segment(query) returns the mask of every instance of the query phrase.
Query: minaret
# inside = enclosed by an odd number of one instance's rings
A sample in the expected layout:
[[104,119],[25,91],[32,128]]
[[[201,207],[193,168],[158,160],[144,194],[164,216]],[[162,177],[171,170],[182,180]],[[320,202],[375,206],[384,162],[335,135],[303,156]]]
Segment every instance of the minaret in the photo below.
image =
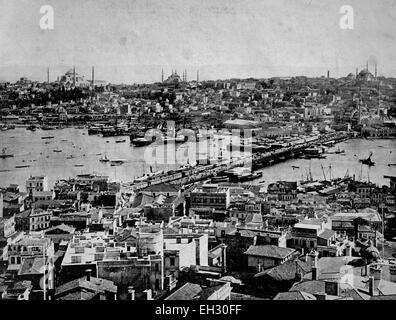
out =
[[358,68],[356,66],[356,78],[358,75]]
[[76,76],[75,65],[73,68],[73,86],[75,86],[76,80]]
[[164,80],[164,72],[162,67],[161,81],[162,83]]
[[369,69],[369,64],[367,60],[366,66],[366,70],[368,73]]
[[51,82],[50,81],[49,78],[49,66],[47,69],[47,83]]
[[199,82],[199,70],[197,70],[197,82]]
[[377,78],[377,64],[375,64],[375,81]]
[[380,116],[380,96],[381,98],[380,91],[380,82],[378,82],[378,108],[377,113],[379,118]]
[[92,87],[94,87],[94,66],[92,66]]
[[185,68],[185,80],[187,83],[187,70]]
[[327,79],[329,79],[330,73],[329,69],[327,72]]

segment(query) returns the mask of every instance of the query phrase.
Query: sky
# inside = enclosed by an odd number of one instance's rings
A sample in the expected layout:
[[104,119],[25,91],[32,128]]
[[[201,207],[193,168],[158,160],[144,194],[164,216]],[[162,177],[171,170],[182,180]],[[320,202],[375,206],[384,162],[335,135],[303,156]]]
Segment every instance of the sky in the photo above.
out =
[[[14,81],[23,76],[40,81],[46,80],[46,68],[50,67],[50,81],[75,66],[78,73],[90,78],[91,65],[95,65],[95,78],[115,83],[136,83],[160,81],[162,67],[167,77],[174,68],[180,75],[187,69],[188,79],[195,79],[199,69],[200,80],[256,77],[261,78],[302,75],[321,76],[330,71],[330,76],[340,77],[364,68],[368,60],[370,71],[374,71],[374,64],[378,63],[378,74],[386,76],[396,76],[396,0],[197,0],[0,0],[0,80]],[[51,5],[54,10],[54,30],[41,30],[39,23],[42,15],[39,8],[44,5]],[[340,28],[340,8],[344,5],[350,5],[354,10],[354,28],[346,30]]]

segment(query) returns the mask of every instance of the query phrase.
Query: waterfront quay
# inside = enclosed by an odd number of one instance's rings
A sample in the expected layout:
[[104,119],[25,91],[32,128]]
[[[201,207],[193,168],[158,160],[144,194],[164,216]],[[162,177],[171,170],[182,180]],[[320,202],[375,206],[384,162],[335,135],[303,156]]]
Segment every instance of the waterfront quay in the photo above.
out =
[[282,148],[273,151],[260,153],[245,152],[235,159],[219,160],[215,160],[211,163],[206,165],[198,165],[193,167],[181,168],[177,170],[166,171],[155,176],[148,176],[142,179],[144,181],[133,182],[122,184],[123,193],[133,192],[137,192],[151,185],[166,183],[172,183],[176,184],[187,185],[214,177],[223,173],[228,170],[238,167],[246,166],[254,170],[270,165],[275,162],[281,162],[299,156],[305,149],[325,143],[330,142],[337,143],[346,140],[352,136],[347,133],[329,133],[314,138],[309,141],[302,142],[294,144],[292,143]]

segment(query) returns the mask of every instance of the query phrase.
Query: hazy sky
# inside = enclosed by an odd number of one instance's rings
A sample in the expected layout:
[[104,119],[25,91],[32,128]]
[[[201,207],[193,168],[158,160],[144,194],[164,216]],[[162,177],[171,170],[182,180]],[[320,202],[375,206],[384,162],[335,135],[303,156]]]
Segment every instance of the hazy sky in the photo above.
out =
[[[370,69],[374,71],[374,63],[378,62],[379,75],[396,76],[396,0],[182,0],[0,0],[0,79],[13,81],[23,76],[42,81],[46,79],[46,67],[50,65],[51,81],[74,65],[79,73],[90,77],[90,66],[95,65],[96,78],[110,81],[114,83],[151,82],[160,80],[162,67],[166,76],[175,68],[180,75],[185,67],[190,79],[196,77],[196,69],[200,71],[200,79],[214,79],[236,77],[264,77],[294,75],[325,75],[328,69],[331,76],[339,77],[364,67],[368,59],[370,63]],[[43,5],[51,5],[54,9],[55,30],[41,30],[39,24],[41,16],[39,8]],[[354,30],[342,30],[339,25],[341,5],[351,5],[354,9]]]

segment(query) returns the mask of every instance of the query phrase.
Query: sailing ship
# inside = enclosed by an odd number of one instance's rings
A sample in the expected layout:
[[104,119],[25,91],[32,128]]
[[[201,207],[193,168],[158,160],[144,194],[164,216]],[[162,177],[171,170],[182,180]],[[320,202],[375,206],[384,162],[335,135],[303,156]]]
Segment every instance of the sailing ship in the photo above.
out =
[[376,163],[371,160],[371,157],[373,153],[371,151],[370,154],[368,158],[366,159],[360,159],[359,161],[363,164],[370,166],[374,166],[375,164]]
[[103,162],[108,162],[111,160],[108,159],[106,154],[98,161]]
[[3,148],[2,151],[1,155],[0,153],[0,158],[4,159],[5,158],[14,157],[14,155],[12,154],[6,153],[6,148]]

